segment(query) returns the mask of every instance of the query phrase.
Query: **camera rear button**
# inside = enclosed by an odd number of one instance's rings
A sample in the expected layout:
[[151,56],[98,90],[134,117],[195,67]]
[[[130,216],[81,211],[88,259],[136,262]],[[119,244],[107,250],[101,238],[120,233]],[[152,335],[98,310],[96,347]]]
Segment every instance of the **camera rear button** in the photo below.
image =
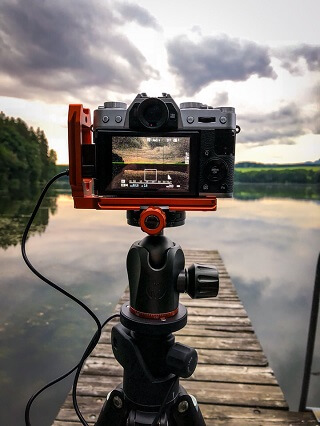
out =
[[107,116],[103,116],[102,119],[103,122],[106,123],[109,121],[109,117]]
[[191,124],[194,122],[194,117],[190,116],[187,117],[187,121],[190,125]]
[[119,115],[115,117],[115,119],[116,123],[120,123],[122,121],[122,117]]

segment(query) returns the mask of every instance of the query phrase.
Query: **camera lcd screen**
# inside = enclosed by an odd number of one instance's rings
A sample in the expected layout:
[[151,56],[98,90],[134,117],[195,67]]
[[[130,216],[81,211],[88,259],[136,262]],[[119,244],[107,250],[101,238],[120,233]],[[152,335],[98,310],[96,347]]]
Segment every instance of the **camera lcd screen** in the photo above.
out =
[[115,190],[126,190],[130,191],[135,190],[169,192],[189,192],[190,184],[190,171],[189,167],[190,155],[190,137],[177,136],[112,136],[112,178],[110,189]]

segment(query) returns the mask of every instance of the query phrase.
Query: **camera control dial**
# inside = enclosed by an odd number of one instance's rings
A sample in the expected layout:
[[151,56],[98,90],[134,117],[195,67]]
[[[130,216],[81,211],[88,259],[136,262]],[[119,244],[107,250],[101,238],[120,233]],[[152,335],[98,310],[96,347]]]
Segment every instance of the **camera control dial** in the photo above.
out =
[[225,178],[227,176],[228,172],[228,167],[225,161],[224,161],[220,158],[211,158],[207,163],[205,167],[205,175],[208,180],[212,182],[216,182],[221,180]]
[[200,109],[202,105],[202,103],[196,102],[182,102],[184,103],[180,103],[180,109]]

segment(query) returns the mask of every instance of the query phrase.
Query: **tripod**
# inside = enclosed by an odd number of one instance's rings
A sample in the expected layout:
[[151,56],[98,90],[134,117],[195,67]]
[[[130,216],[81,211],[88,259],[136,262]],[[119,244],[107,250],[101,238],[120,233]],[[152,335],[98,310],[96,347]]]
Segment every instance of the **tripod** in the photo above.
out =
[[212,297],[218,295],[219,283],[218,272],[214,267],[194,264],[185,270],[185,258],[181,247],[162,234],[165,226],[182,226],[185,221],[185,212],[172,212],[168,209],[156,207],[149,207],[138,211],[127,211],[127,217],[129,225],[140,226],[149,235],[131,246],[127,258],[127,267],[129,282],[130,304],[122,304],[120,315],[120,323],[113,327],[111,334],[111,340],[114,356],[124,369],[123,382],[109,394],[95,426],[141,426],[145,425],[174,426],[206,426],[196,399],[179,384],[179,377],[189,378],[195,370],[198,358],[196,350],[188,346],[176,343],[173,333],[183,328],[187,323],[187,310],[179,301],[179,293],[187,292],[192,298]]

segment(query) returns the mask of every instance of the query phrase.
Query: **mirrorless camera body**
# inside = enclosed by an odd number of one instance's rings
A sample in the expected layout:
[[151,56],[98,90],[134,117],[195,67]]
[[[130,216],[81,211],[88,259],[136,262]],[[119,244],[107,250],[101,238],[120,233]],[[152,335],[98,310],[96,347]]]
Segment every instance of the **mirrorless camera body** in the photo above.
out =
[[[171,96],[165,93],[158,97],[148,97],[144,92],[137,95],[129,107],[124,102],[107,102],[94,111],[93,126],[93,144],[88,133],[82,133],[91,126],[89,110],[83,109],[81,105],[71,105],[69,111],[69,135],[70,181],[72,187],[72,163],[81,161],[81,167],[77,167],[77,177],[83,180],[84,196],[98,197],[106,205],[108,200],[140,198],[177,200],[186,199],[201,200],[232,196],[233,188],[235,145],[237,129],[235,109],[231,107],[219,107],[215,108],[195,102],[183,102],[179,108]],[[82,131],[81,153],[74,149],[76,132],[74,124],[81,123],[80,136]],[[76,121],[74,113],[76,107],[81,108],[80,120]]]

